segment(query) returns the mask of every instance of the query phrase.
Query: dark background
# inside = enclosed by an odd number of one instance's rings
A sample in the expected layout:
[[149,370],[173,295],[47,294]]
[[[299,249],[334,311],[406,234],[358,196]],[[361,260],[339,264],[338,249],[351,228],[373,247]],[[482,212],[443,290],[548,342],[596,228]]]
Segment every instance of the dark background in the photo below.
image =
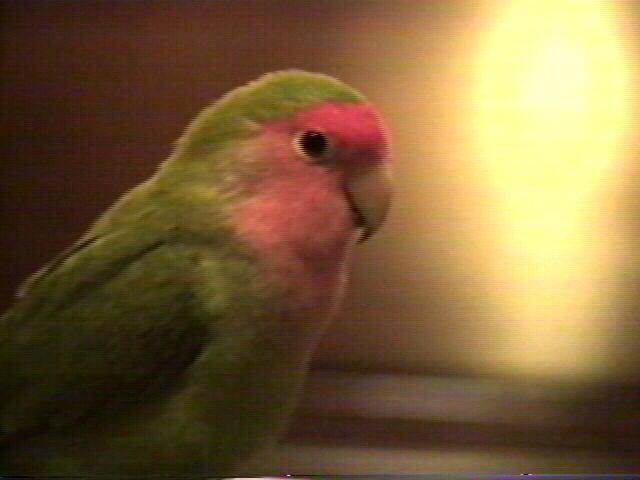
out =
[[[482,166],[474,135],[481,122],[473,110],[481,46],[509,1],[219,1],[207,2],[2,2],[0,53],[3,137],[0,164],[0,304],[7,307],[18,282],[79,236],[91,220],[124,191],[149,176],[194,114],[221,94],[268,71],[294,67],[332,74],[359,88],[380,108],[394,132],[398,195],[389,222],[377,237],[359,250],[349,301],[318,351],[306,396],[287,439],[261,460],[265,473],[351,474],[382,473],[618,473],[638,470],[640,411],[640,324],[637,319],[639,274],[637,168],[635,164],[638,96],[633,86],[637,75],[640,11],[634,1],[613,2],[610,33],[621,50],[621,65],[597,67],[606,72],[620,67],[626,94],[623,147],[584,191],[592,216],[568,215],[555,226],[545,212],[533,212],[535,206],[576,184],[577,176],[593,163],[576,164],[569,148],[541,173],[538,193],[524,204],[542,224],[539,253],[503,243],[510,219],[496,202],[509,190],[498,183],[523,180]],[[556,238],[555,234],[575,216],[581,226]],[[604,75],[602,97],[605,111],[613,88]],[[553,245],[575,236],[575,249]],[[489,150],[505,156],[506,143]],[[519,159],[507,157],[511,169]],[[538,278],[540,264],[547,270]]]

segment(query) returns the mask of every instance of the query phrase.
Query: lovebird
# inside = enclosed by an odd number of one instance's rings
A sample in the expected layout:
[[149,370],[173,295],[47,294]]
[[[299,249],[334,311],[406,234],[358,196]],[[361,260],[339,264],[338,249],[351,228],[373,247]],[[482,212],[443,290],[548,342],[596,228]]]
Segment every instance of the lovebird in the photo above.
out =
[[175,144],[171,154],[148,179],[123,195],[91,225],[78,241],[25,281],[18,290],[14,304],[0,319],[0,475],[173,474],[246,474],[242,467],[258,451],[282,434],[298,398],[313,350],[343,297],[353,248],[376,231],[387,215],[392,189],[389,133],[376,109],[357,90],[329,76],[296,70],[272,72],[226,94],[196,116]]

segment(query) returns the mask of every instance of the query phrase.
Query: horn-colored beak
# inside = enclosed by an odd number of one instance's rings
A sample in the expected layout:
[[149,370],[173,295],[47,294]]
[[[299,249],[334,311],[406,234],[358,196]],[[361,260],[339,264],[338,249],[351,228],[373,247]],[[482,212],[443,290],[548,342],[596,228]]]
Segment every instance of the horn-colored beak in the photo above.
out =
[[345,183],[345,194],[353,212],[355,225],[362,232],[358,241],[363,242],[376,232],[385,219],[389,209],[392,192],[392,180],[389,165],[385,162],[380,162],[373,165],[366,171],[353,176]]

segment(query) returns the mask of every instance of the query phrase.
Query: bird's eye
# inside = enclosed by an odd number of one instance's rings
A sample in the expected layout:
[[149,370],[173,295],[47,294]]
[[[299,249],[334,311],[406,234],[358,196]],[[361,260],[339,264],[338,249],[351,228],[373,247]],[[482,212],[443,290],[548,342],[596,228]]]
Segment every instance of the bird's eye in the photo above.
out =
[[308,158],[315,161],[319,160],[326,155],[330,147],[329,140],[326,134],[322,132],[314,130],[308,130],[299,134],[294,141],[294,145],[297,151]]

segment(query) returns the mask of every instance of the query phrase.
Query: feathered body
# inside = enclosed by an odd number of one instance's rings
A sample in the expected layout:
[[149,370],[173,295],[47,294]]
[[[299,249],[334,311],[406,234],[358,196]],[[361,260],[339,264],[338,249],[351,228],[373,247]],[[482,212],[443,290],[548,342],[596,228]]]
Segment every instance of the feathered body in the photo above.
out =
[[[257,449],[277,437],[293,409],[311,353],[343,293],[350,252],[367,220],[381,221],[345,187],[375,170],[385,176],[388,159],[386,135],[377,115],[358,92],[330,77],[298,71],[274,72],[227,95],[197,116],[177,143],[174,153],[149,180],[130,191],[104,213],[78,242],[27,281],[20,290],[15,304],[0,321],[0,474],[56,475],[113,474],[228,474]],[[299,142],[299,132],[320,132],[332,144],[324,150]],[[386,193],[378,198],[378,211],[386,209]]]

